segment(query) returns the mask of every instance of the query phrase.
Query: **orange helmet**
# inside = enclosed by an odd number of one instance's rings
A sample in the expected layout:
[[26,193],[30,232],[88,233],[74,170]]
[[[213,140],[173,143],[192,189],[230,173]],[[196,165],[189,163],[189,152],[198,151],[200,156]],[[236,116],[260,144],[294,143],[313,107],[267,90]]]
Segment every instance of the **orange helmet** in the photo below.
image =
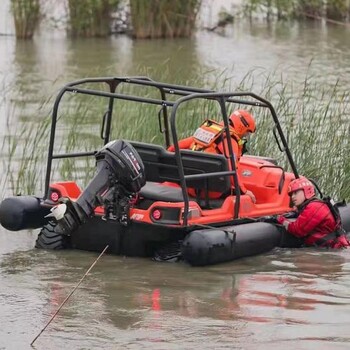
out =
[[229,118],[230,123],[238,135],[238,136],[242,137],[246,132],[254,133],[256,129],[256,124],[254,118],[248,111],[244,110],[237,110],[231,114]]
[[301,177],[292,181],[291,181],[288,187],[288,194],[290,195],[294,192],[299,190],[303,190],[306,199],[309,199],[315,196],[315,189],[311,181],[304,177]]

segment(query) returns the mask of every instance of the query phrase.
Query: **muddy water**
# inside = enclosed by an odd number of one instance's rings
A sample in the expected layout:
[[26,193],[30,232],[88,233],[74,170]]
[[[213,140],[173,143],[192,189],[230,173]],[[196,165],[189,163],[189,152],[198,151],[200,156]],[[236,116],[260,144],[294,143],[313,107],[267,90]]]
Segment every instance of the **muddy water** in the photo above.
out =
[[[120,348],[133,349],[282,349],[345,349],[350,339],[348,332],[350,320],[350,257],[348,252],[319,252],[312,250],[288,250],[280,250],[226,264],[201,268],[192,268],[184,264],[162,264],[143,259],[116,257],[107,255],[102,258],[52,323],[34,345],[39,349],[116,349]],[[1,199],[12,193],[13,189],[8,170],[10,137],[23,124],[30,126],[38,122],[38,111],[44,115],[49,113],[50,106],[42,105],[43,100],[56,92],[63,83],[88,76],[127,75],[149,74],[155,79],[185,83],[205,72],[204,79],[215,81],[218,71],[226,69],[234,83],[239,81],[252,68],[257,69],[257,81],[261,81],[261,72],[283,72],[289,80],[304,81],[306,72],[320,84],[330,84],[338,80],[344,90],[350,89],[350,37],[348,28],[325,26],[315,23],[310,25],[302,24],[269,26],[262,24],[252,26],[236,24],[222,33],[199,32],[193,39],[169,41],[133,41],[123,36],[100,40],[95,39],[70,41],[59,32],[41,33],[32,43],[18,42],[11,36],[0,37],[0,74],[2,90],[0,103],[1,173]],[[32,249],[38,231],[9,232],[0,227],[0,349],[30,349],[30,344],[98,255],[90,253],[73,251],[49,252]]]
[[[349,340],[348,331],[350,319],[349,279],[350,259],[347,252],[318,252],[311,250],[276,250],[267,254],[230,263],[202,268],[193,268],[181,263],[176,264],[158,263],[143,259],[103,256],[56,318],[35,343],[37,349],[60,349],[67,346],[72,349],[138,349],[142,348],[163,349],[281,349],[292,349],[329,348],[345,349]],[[30,349],[29,344],[48,321],[60,304],[78,282],[97,255],[84,252],[51,252],[32,250],[32,244],[37,234],[28,232],[12,234],[2,231],[0,272],[1,294],[1,349]]]

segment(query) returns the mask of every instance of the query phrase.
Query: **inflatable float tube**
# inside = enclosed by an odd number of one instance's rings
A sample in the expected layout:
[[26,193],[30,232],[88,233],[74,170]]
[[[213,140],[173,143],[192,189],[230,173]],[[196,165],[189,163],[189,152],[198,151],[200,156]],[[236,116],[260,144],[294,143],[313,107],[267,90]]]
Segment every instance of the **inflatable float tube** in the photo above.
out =
[[[185,261],[194,266],[200,266],[209,265],[226,262],[240,258],[260,254],[271,250],[276,247],[281,247],[296,248],[301,246],[301,241],[295,237],[287,233],[283,228],[271,223],[260,222],[229,226],[222,227],[215,229],[201,229],[190,232],[184,239],[181,249],[182,255]],[[339,209],[345,231],[350,233],[350,205],[339,205]]]
[[3,227],[8,230],[13,231],[17,231],[27,229],[34,229],[39,228],[45,225],[48,221],[45,217],[50,211],[50,207],[46,207],[42,205],[42,199],[34,196],[13,196],[15,197],[10,197],[3,200],[0,205],[0,222]]

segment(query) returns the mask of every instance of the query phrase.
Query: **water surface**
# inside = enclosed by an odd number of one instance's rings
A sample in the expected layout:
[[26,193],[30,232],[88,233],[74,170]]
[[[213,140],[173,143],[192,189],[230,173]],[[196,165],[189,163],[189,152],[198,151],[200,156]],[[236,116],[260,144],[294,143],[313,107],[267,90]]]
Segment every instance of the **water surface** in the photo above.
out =
[[[349,277],[350,259],[347,251],[336,252],[281,249],[258,256],[216,266],[193,268],[183,264],[163,264],[144,259],[104,256],[36,343],[37,349],[114,349],[118,348],[133,349],[147,348],[158,349],[340,349],[348,349],[350,318]],[[308,75],[319,87],[339,81],[340,88],[346,91],[350,89],[350,36],[348,27],[325,26],[319,23],[267,25],[263,23],[253,25],[237,23],[223,33],[199,32],[191,39],[143,41],[134,41],[124,36],[101,39],[70,40],[58,32],[41,33],[31,42],[18,42],[11,36],[0,37],[0,124],[1,199],[15,191],[11,178],[16,178],[21,152],[14,159],[10,157],[11,141],[15,136],[18,149],[25,148],[25,140],[18,136],[19,130],[37,125],[50,113],[51,103],[45,103],[66,82],[90,76],[129,75],[145,75],[175,83],[202,82],[204,87],[225,76],[229,78],[231,86],[236,86],[251,69],[255,70],[252,88],[259,90],[267,75],[282,76],[298,85]],[[98,255],[91,253],[74,251],[50,252],[32,249],[39,231],[9,232],[0,227],[0,349],[26,349]]]

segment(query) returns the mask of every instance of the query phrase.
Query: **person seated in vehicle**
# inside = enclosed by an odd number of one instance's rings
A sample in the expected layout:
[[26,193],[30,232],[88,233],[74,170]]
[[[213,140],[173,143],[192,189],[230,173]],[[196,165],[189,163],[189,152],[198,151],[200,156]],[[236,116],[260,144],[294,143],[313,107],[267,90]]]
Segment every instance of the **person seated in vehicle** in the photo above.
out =
[[[210,119],[204,121],[200,127],[195,131],[194,135],[179,141],[179,148],[218,154],[222,154],[227,158],[229,158],[229,150],[223,123],[219,123]],[[246,150],[247,137],[256,131],[256,125],[254,117],[247,110],[237,110],[229,116],[229,123],[232,149],[235,157],[237,170],[239,166],[239,161],[241,157]],[[237,171],[238,180],[240,187],[241,194],[247,194],[255,204],[256,198],[252,191],[246,189],[243,183],[240,179],[239,173]],[[175,150],[174,145],[171,145],[167,150],[174,152]]]
[[301,239],[304,246],[314,246],[332,248],[345,248],[350,245],[344,229],[342,228],[340,215],[338,209],[332,204],[330,199],[326,199],[322,200],[317,198],[315,194],[315,189],[311,181],[304,177],[301,177],[294,180],[289,184],[288,193],[291,197],[291,200],[296,209],[295,211],[296,217],[295,221],[290,221],[284,216],[277,216],[277,222],[281,224],[286,228],[287,232]]

